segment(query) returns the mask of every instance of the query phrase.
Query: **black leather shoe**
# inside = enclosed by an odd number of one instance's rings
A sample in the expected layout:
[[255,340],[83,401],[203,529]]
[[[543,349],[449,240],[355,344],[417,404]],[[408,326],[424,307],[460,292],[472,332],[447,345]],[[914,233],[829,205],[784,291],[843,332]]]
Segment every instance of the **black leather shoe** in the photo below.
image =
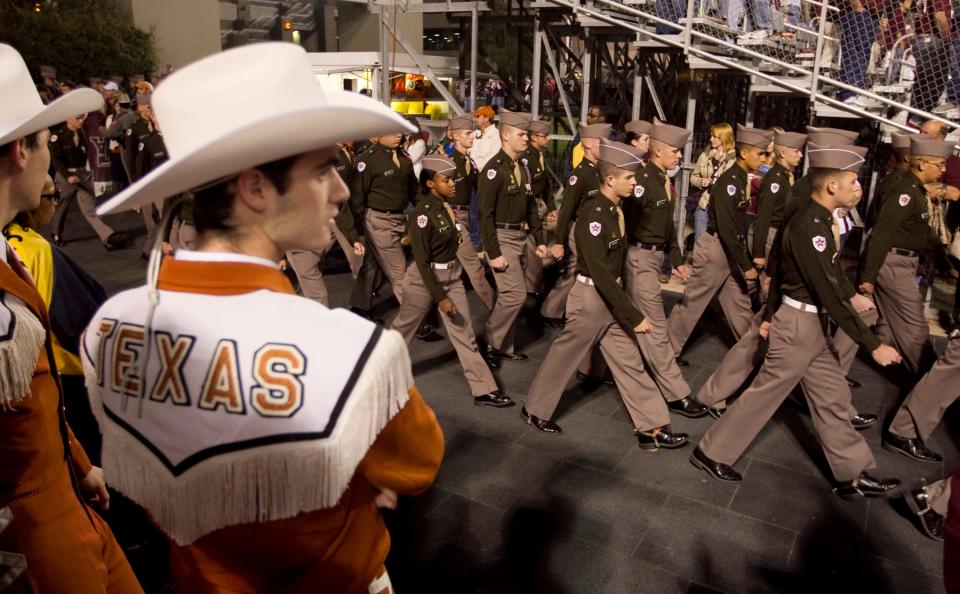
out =
[[934,463],[942,461],[942,456],[939,454],[930,450],[918,438],[904,438],[888,432],[883,436],[882,447],[888,451],[897,452],[918,461]]
[[678,367],[688,367],[690,362],[680,356],[676,356],[675,361]]
[[63,239],[61,235],[57,234],[53,234],[52,236],[52,240],[54,244],[58,246],[62,246],[66,243]]
[[503,394],[499,391],[494,391],[486,394],[474,397],[474,404],[480,406],[480,405],[501,408],[512,406],[516,404],[511,398]]
[[443,339],[443,338],[432,325],[425,323],[420,326],[415,335],[417,339],[426,342],[435,342]]
[[562,433],[562,430],[559,425],[549,420],[540,418],[530,414],[526,411],[525,407],[521,407],[521,413],[527,424],[532,426],[542,432],[556,434]]
[[528,361],[528,355],[521,353],[508,353],[500,351],[491,347],[487,347],[487,356],[503,360],[518,362]]
[[668,425],[648,431],[635,431],[641,449],[654,451],[658,449],[673,449],[681,447],[688,443],[688,434],[679,432],[674,433],[669,430]]
[[691,418],[698,418],[708,414],[708,408],[697,401],[694,397],[689,396],[679,400],[666,403],[671,412]]
[[848,376],[846,378],[849,387],[853,389],[860,388],[862,384],[858,381]]
[[873,414],[865,413],[859,413],[849,421],[855,430],[862,430],[868,428],[877,422],[878,416]]
[[924,488],[920,488],[909,491],[904,497],[907,504],[911,510],[918,518],[921,530],[931,538],[940,541],[944,541],[943,531],[944,517],[932,509],[929,505]]
[[565,325],[564,319],[556,318],[542,317],[542,322],[545,327],[550,330],[556,331],[560,331],[564,329]]
[[719,480],[731,482],[737,482],[742,480],[742,475],[735,470],[730,466],[726,464],[714,461],[707,457],[698,446],[695,449],[690,458],[690,462],[696,467],[708,472],[710,475]]
[[585,374],[578,370],[575,374],[576,379],[580,382],[588,384],[596,384],[603,383],[610,386],[614,386],[615,382],[612,378],[606,377],[602,378]]
[[899,479],[878,479],[873,477],[866,472],[863,472],[858,479],[843,484],[833,489],[833,492],[842,497],[850,497],[854,496],[867,497],[882,497],[888,494],[900,484]]
[[726,408],[720,408],[708,407],[708,412],[710,416],[716,419],[720,419],[724,414],[726,412]]
[[120,232],[115,232],[109,236],[103,243],[104,247],[108,252],[116,250],[124,247],[126,242],[125,238]]

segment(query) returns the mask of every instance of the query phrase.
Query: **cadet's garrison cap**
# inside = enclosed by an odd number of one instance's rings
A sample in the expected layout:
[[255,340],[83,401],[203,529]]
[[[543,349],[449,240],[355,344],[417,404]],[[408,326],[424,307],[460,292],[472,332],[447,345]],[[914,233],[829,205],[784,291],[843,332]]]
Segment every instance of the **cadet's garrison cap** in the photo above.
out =
[[528,127],[528,132],[546,135],[550,134],[550,122],[548,121],[536,119],[531,121]]
[[807,126],[806,128],[808,135],[807,140],[808,144],[816,144],[825,146],[829,145],[836,146],[853,145],[858,137],[860,133],[841,129],[831,128],[822,128]]
[[424,156],[420,162],[422,168],[435,174],[439,173],[441,174],[448,175],[456,170],[456,164],[446,156],[437,154],[432,154]]
[[632,121],[626,124],[624,128],[626,132],[630,132],[638,135],[642,134],[651,135],[653,128],[653,124],[644,120],[635,120],[637,121]]
[[599,160],[607,162],[621,169],[633,171],[642,163],[642,155],[635,147],[601,138],[600,141]]
[[681,148],[685,146],[691,134],[691,132],[683,128],[663,123],[658,123],[652,126],[651,139],[659,141],[675,148]]
[[910,138],[915,134],[907,133],[892,133],[891,140],[892,149],[899,154],[909,154],[910,150]]
[[803,148],[807,140],[807,135],[805,134],[793,132],[774,132],[774,144],[776,145],[799,150]]
[[953,142],[935,139],[922,135],[918,134],[910,136],[910,155],[914,157],[921,156],[937,157],[946,159],[953,153],[955,144]]
[[532,119],[531,114],[523,113],[513,112],[502,109],[499,115],[499,120],[501,124],[510,126],[522,130],[526,131]]
[[755,128],[749,128],[737,123],[736,140],[737,143],[766,149],[773,139],[774,135],[772,131]]
[[835,169],[843,171],[852,171],[857,173],[864,162],[868,148],[851,145],[821,145],[811,142],[808,145],[807,157],[811,168],[818,168]]
[[599,124],[592,124],[590,125],[580,124],[579,133],[581,138],[594,139],[608,138],[612,129],[612,125],[607,123],[601,123]]
[[474,130],[474,121],[472,116],[468,114],[452,117],[448,123],[448,131],[469,130]]

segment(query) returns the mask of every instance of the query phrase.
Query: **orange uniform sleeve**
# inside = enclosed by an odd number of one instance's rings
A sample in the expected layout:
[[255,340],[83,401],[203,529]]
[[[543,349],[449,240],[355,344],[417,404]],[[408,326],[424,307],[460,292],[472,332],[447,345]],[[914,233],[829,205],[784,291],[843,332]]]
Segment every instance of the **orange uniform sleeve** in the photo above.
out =
[[364,477],[372,484],[393,490],[402,495],[415,495],[425,490],[433,481],[438,471],[444,450],[444,438],[434,412],[424,401],[415,387],[410,387],[408,403],[383,429],[359,465],[358,474]]
[[83,448],[68,426],[68,438],[70,450],[70,461],[77,475],[78,479],[82,479],[88,475],[93,466]]

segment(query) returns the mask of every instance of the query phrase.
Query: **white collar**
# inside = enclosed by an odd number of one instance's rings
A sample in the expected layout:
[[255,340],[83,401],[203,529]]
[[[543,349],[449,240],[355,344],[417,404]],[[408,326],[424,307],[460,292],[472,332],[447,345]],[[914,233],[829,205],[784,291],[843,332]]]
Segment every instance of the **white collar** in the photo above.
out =
[[176,250],[175,257],[177,260],[197,262],[229,262],[248,263],[266,266],[279,270],[279,263],[264,258],[231,252],[205,252],[185,250]]

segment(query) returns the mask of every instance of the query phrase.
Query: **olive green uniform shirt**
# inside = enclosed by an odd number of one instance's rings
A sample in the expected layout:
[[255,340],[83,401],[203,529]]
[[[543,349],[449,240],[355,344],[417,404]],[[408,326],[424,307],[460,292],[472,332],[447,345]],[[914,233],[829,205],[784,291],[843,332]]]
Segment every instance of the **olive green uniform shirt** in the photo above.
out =
[[670,258],[672,264],[675,268],[683,263],[673,219],[674,205],[671,194],[667,193],[668,178],[665,172],[653,163],[649,163],[637,170],[636,176],[637,182],[633,197],[624,199],[622,207],[625,213],[627,238],[630,243],[643,243],[663,246]]
[[544,155],[540,150],[530,145],[527,150],[520,154],[520,162],[527,168],[531,181],[531,192],[534,198],[538,198],[544,200],[547,206],[547,211],[550,212],[556,209],[554,202],[550,181],[545,168],[546,167]]
[[500,150],[486,165],[478,177],[478,212],[482,243],[489,259],[495,259],[502,255],[496,233],[496,224],[518,224],[527,223],[530,232],[539,244],[543,244],[541,223],[535,202],[530,196],[530,188],[528,175],[523,165],[519,166],[520,180],[515,177],[515,165],[520,165]]
[[459,207],[469,207],[472,198],[472,194],[476,186],[477,170],[475,165],[470,157],[454,150],[451,156],[451,160],[455,163],[457,168],[452,177],[455,184],[455,194],[453,198],[449,200],[449,204]]
[[786,197],[791,188],[790,175],[789,171],[778,163],[775,163],[761,179],[759,191],[756,217],[754,223],[754,230],[752,250],[754,258],[767,258],[765,247],[770,227],[779,227],[784,219],[784,208]]
[[577,218],[583,204],[590,199],[596,197],[599,193],[599,179],[596,172],[595,164],[584,158],[570,176],[564,189],[562,201],[557,214],[557,242],[566,243],[569,227]]
[[575,224],[575,234],[578,250],[577,269],[578,273],[591,278],[597,290],[613,314],[615,318],[633,328],[643,321],[644,316],[633,304],[623,288],[622,276],[627,254],[627,242],[620,230],[620,224],[617,206],[607,197],[601,195],[596,198],[588,200],[584,205]]
[[[351,206],[355,218],[359,220],[364,209],[369,208],[380,211],[402,212],[410,203],[414,202],[419,192],[419,185],[410,160],[406,155],[377,143],[373,143],[357,156],[350,188],[351,192]],[[393,154],[397,155],[399,166],[394,162]]]
[[430,263],[448,263],[455,260],[461,239],[461,235],[456,220],[452,219],[444,206],[443,200],[431,191],[420,198],[417,205],[408,218],[407,224],[414,260],[424,282],[435,302],[440,303],[447,296]]
[[722,173],[710,189],[710,199],[708,207],[708,230],[715,230],[729,260],[736,264],[739,269],[744,272],[753,268],[752,258],[746,248],[744,232],[747,210],[750,203],[748,191],[748,174],[737,163]]

